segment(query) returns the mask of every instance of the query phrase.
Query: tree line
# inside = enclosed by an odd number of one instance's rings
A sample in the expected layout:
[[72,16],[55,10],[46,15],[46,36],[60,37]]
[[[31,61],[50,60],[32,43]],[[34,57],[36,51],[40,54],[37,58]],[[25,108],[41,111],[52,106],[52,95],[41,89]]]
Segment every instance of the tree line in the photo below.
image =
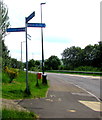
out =
[[62,55],[62,58],[63,64],[66,70],[67,69],[72,70],[78,67],[83,66],[89,66],[96,67],[100,70],[102,70],[102,41],[98,42],[98,44],[92,45],[88,45],[83,49],[82,49],[79,47],[71,46],[73,47],[67,48],[65,49],[61,55]]
[[92,71],[90,70],[98,71],[102,71],[102,41],[98,42],[98,44],[92,45],[88,45],[83,49],[80,47],[76,47],[74,46],[67,48],[64,50],[63,51],[61,55],[62,55],[62,59],[61,60],[56,56],[52,56],[48,58],[45,62],[45,70],[77,70],[77,68],[80,70],[85,70],[83,69],[87,70]]

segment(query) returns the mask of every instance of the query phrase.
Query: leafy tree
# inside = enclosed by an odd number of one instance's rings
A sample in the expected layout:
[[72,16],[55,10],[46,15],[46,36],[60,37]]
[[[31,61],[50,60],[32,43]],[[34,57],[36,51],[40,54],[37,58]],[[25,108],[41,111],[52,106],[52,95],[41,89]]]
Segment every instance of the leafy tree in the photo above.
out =
[[28,70],[29,70],[33,67],[35,67],[35,61],[32,59],[28,61]]
[[21,61],[17,61],[17,59],[13,58],[12,57],[10,61],[10,65],[13,69],[14,68],[22,69],[24,67]]
[[6,46],[4,42],[4,40],[0,41],[2,42],[2,47],[1,51],[2,49],[2,54],[0,54],[2,58],[2,64],[3,68],[5,66],[10,66],[10,61],[11,57],[9,57],[9,52],[10,52]]
[[36,60],[35,63],[36,66],[39,66],[40,65],[40,61]]
[[6,29],[9,27],[10,23],[9,23],[8,10],[7,6],[3,3],[4,2],[0,0],[0,39],[1,41],[4,36],[5,38],[6,33]]
[[62,55],[62,59],[63,63],[64,64],[66,69],[73,69],[78,66],[79,66],[79,62],[82,56],[82,49],[79,47],[72,46],[72,47],[65,49],[61,55]]
[[92,64],[94,67],[98,67],[101,71],[102,69],[102,41],[98,42],[100,43],[94,45],[94,49],[93,52],[94,56],[93,59]]
[[2,66],[10,65],[9,64],[10,59],[9,55],[9,51],[6,46],[4,42],[4,38],[6,34],[6,30],[9,25],[10,25],[9,20],[8,14],[8,10],[7,6],[3,3],[4,2],[0,0],[0,59],[2,59]]
[[92,65],[92,62],[94,58],[94,49],[95,51],[94,46],[90,45],[88,45],[83,49],[84,61],[85,65],[90,66]]
[[74,69],[78,67],[83,66],[83,67],[86,66],[98,67],[100,71],[101,69],[102,71],[102,59],[101,61],[102,55],[102,42],[101,40],[98,44],[92,45],[88,45],[83,49],[82,49],[79,47],[72,46],[72,47],[65,49],[61,55],[62,55],[62,60],[65,67],[65,69]]
[[52,55],[54,56],[52,56],[45,61],[45,69],[49,70],[53,69],[51,70],[57,70],[61,64],[61,63],[60,59],[56,56]]

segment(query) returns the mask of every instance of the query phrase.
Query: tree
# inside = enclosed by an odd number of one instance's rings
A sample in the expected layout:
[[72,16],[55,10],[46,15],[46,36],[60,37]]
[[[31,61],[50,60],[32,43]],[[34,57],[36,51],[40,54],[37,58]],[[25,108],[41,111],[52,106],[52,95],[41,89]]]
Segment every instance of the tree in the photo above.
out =
[[32,59],[28,61],[28,70],[29,70],[33,67],[35,67],[35,61]]
[[0,41],[2,42],[2,50],[1,48],[2,52],[2,54],[0,53],[1,58],[2,56],[2,64],[3,68],[5,66],[10,66],[10,61],[11,57],[9,57],[9,52],[10,52],[6,46],[4,42],[4,40]]
[[94,67],[98,67],[101,71],[102,69],[102,41],[98,42],[100,43],[94,45],[93,54],[94,54],[92,64]]
[[79,66],[80,64],[79,60],[80,62],[82,55],[82,49],[79,47],[72,46],[72,47],[65,49],[61,55],[62,55],[62,60],[64,65],[66,69],[74,69],[74,68]]
[[0,40],[1,40],[5,37],[6,33],[6,29],[8,28],[10,24],[8,14],[8,10],[7,6],[3,3],[4,2],[0,0]]
[[61,64],[61,63],[60,59],[56,56],[52,55],[54,56],[49,57],[45,62],[45,69],[49,70],[53,69],[51,70],[58,70],[58,69]]
[[40,66],[40,61],[36,60],[35,63],[36,66]]
[[21,61],[17,61],[17,59],[13,58],[11,58],[10,62],[10,66],[13,68],[23,69],[24,66],[23,65]]
[[6,30],[9,25],[10,25],[9,20],[8,14],[8,10],[7,6],[3,3],[4,2],[0,0],[0,60],[2,57],[2,66],[10,65],[9,64],[10,59],[9,55],[9,51],[6,46],[4,42],[4,38],[6,34]]
[[72,47],[65,49],[61,55],[62,55],[62,60],[64,65],[66,69],[70,69],[71,70],[81,66],[87,66],[98,67],[100,71],[101,69],[102,71],[102,59],[101,61],[102,57],[102,42],[101,40],[98,44],[92,45],[88,45],[83,49],[82,49],[79,47],[72,46]]
[[[92,65],[92,62],[94,58],[94,53],[95,55],[94,50],[95,50],[94,47],[93,45],[88,45],[83,49],[84,61],[85,65],[90,66]],[[95,52],[96,52],[97,51],[95,51]]]

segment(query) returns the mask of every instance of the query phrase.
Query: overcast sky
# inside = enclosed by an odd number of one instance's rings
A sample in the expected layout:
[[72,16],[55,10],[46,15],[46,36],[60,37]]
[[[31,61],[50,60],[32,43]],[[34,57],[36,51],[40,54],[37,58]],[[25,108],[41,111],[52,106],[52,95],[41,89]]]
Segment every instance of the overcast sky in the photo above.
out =
[[[42,29],[44,30],[44,58],[47,59],[52,55],[56,55],[60,58],[62,57],[61,54],[65,48],[73,46],[78,46],[82,48],[83,48],[87,45],[92,44],[92,45],[97,44],[100,40],[100,1],[102,0],[4,0],[4,2],[8,7],[10,22],[11,28],[20,27],[25,27],[25,17],[29,16],[34,10],[35,12],[35,17],[31,20],[28,22],[35,23],[40,23],[41,20],[40,15],[40,3],[42,2],[46,2],[46,4],[42,6],[43,16],[43,23],[47,24],[46,25],[46,28]],[[31,40],[28,40],[28,55],[29,59],[40,60],[41,60],[42,56],[41,55],[41,29],[39,28],[28,28],[28,32],[31,36]],[[5,42],[10,52],[11,57],[15,58],[19,60],[21,59],[21,41],[25,41],[25,32],[14,32],[12,33],[8,33],[8,34],[5,38]],[[23,61],[25,61],[25,42],[23,42]]]

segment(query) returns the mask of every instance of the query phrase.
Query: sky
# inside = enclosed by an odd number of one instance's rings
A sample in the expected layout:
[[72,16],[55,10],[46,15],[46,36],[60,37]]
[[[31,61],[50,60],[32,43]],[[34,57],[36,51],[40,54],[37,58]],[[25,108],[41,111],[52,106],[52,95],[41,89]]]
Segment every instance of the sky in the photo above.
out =
[[[35,12],[35,17],[30,20],[29,23],[41,23],[41,18],[40,3],[46,2],[46,4],[42,5],[43,21],[46,25],[47,26],[43,29],[44,45],[44,59],[48,59],[51,55],[55,55],[59,57],[60,59],[62,58],[61,54],[65,49],[70,47],[73,46],[78,46],[82,48],[90,44],[92,45],[97,44],[100,40],[100,1],[102,0],[3,0],[6,5],[7,5],[8,9],[8,14],[11,28],[25,27],[25,17],[28,17],[34,10]],[[42,59],[41,38],[41,28],[27,28],[28,33],[31,37],[31,40],[28,40],[28,59],[40,60]],[[10,32],[12,33],[7,33],[7,35],[5,38],[5,43],[10,51],[10,55],[12,58],[16,58],[17,60],[21,60],[21,42],[26,40],[25,39],[25,32]],[[22,45],[23,57],[23,62],[25,62],[26,58],[25,47],[26,45],[24,41]]]

